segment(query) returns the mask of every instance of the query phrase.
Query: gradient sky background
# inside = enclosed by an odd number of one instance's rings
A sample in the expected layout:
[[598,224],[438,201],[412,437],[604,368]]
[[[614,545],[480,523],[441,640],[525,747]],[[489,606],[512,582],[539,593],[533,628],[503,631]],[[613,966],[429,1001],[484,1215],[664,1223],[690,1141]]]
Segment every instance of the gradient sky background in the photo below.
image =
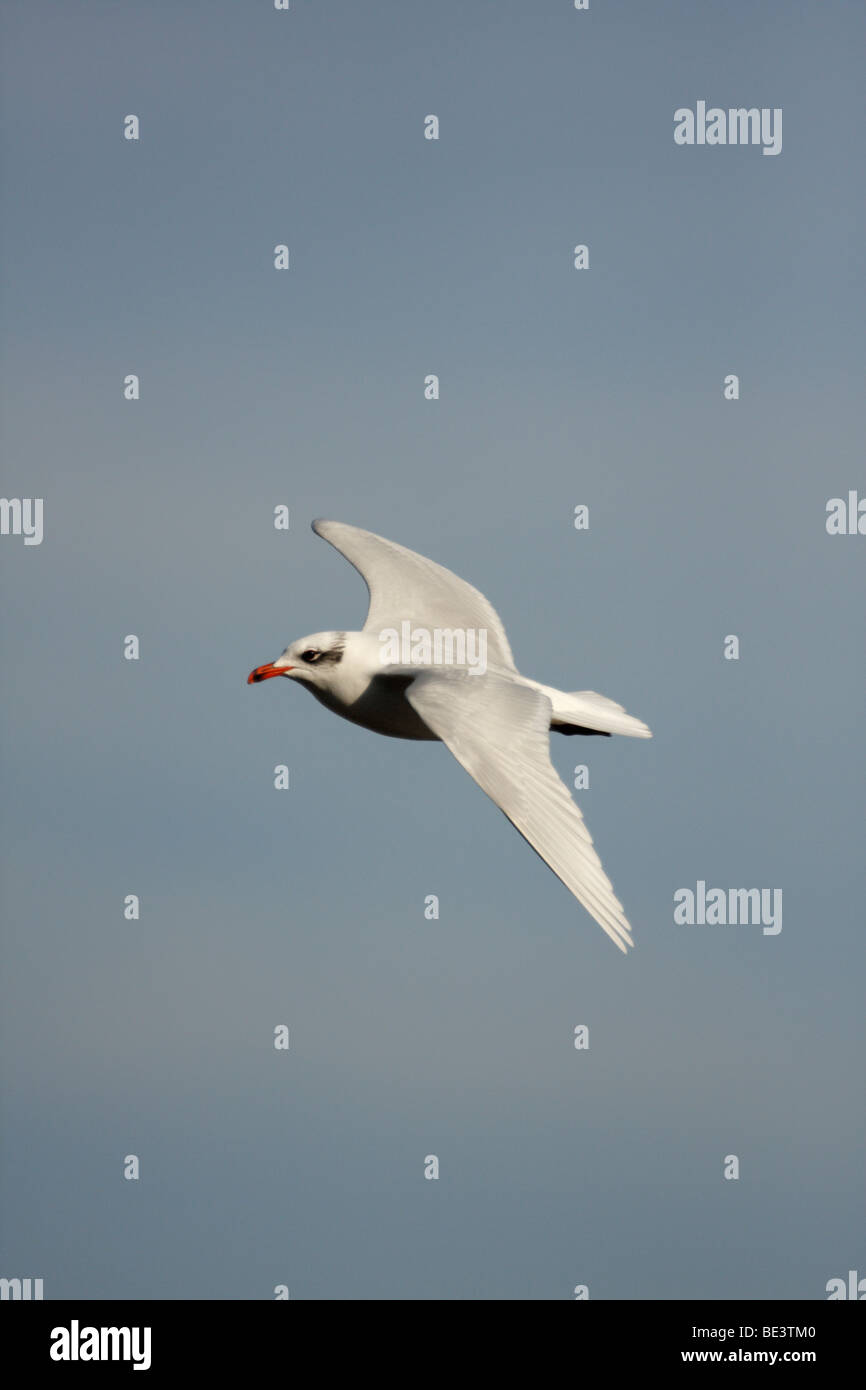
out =
[[[827,1279],[866,1267],[862,1237],[863,809],[861,580],[866,539],[826,535],[826,499],[863,485],[862,6],[855,3],[593,3],[441,0],[294,0],[288,15],[261,3],[15,3],[4,6],[4,495],[45,498],[44,544],[2,537],[3,879],[1,1275],[44,1278],[46,1297],[268,1299],[282,1282],[296,1299],[567,1299],[584,1282],[593,1298],[824,1298]],[[592,785],[579,799],[638,946],[624,959],[442,747],[383,739],[335,718],[288,681],[247,688],[246,673],[307,632],[362,625],[367,595],[356,573],[308,529],[315,515],[355,522],[429,555],[482,588],[503,616],[521,670],[564,689],[597,688],[649,722],[654,741],[556,739],[552,756],[564,777],[586,760]],[[783,153],[674,146],[673,110],[696,103],[783,107]],[[784,930],[675,926],[672,894],[701,878],[713,886],[782,888]],[[291,506],[291,532],[273,531],[272,507]],[[141,375],[141,401],[123,401],[126,373]],[[124,921],[123,897],[141,894],[141,921]],[[740,662],[721,659],[726,633],[741,637]],[[291,791],[273,790],[274,764],[290,765]],[[291,246],[291,271],[272,269],[277,242]],[[575,243],[590,244],[590,270],[571,268]],[[121,138],[128,112],[141,117],[140,143]],[[140,662],[122,660],[125,634],[140,636]],[[573,506],[590,505],[590,531],[574,532]],[[125,1154],[140,1156],[141,1181],[123,1181]],[[277,1023],[292,1029],[288,1055],[271,1045]],[[727,372],[741,377],[739,402],[721,397]],[[439,143],[422,139],[426,114],[440,116]],[[438,403],[422,398],[429,372],[442,378]],[[740,1181],[722,1180],[728,1153],[740,1156]],[[441,897],[439,922],[423,918],[427,893]],[[577,1023],[590,1026],[589,1052],[572,1047]],[[442,1164],[438,1183],[422,1177],[429,1153]]]

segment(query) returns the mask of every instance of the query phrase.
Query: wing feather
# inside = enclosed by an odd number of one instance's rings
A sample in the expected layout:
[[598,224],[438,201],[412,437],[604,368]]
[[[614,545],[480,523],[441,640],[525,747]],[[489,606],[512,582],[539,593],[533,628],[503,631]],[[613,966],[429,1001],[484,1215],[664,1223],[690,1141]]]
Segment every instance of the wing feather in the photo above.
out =
[[313,531],[334,546],[360,573],[368,588],[370,600],[364,631],[379,633],[387,629],[402,631],[401,622],[408,621],[414,628],[480,630],[487,631],[487,664],[514,671],[514,661],[502,622],[490,603],[478,590],[442,566],[406,548],[360,528],[333,521],[317,520],[312,523]]
[[631,928],[604,870],[580,811],[550,761],[549,734],[552,705],[548,698],[530,686],[492,672],[477,676],[460,670],[433,668],[414,677],[404,696],[515,827],[623,952],[632,945]]

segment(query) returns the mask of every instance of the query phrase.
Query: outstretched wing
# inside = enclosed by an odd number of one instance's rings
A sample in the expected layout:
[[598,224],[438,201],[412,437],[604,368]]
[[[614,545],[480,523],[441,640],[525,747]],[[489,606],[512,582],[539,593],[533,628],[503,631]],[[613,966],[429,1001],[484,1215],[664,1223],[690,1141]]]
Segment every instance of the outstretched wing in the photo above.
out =
[[404,695],[431,729],[623,952],[632,945],[631,930],[602,866],[580,811],[549,760],[549,733],[552,705],[548,698],[528,685],[490,672],[480,676],[456,669],[432,668],[414,677]]
[[379,633],[386,629],[401,631],[402,622],[409,621],[413,628],[483,630],[487,633],[487,661],[494,666],[514,671],[514,661],[502,622],[488,600],[476,589],[442,566],[404,547],[357,527],[333,521],[317,520],[311,524],[314,532],[332,544],[360,573],[368,588],[370,600],[364,631]]

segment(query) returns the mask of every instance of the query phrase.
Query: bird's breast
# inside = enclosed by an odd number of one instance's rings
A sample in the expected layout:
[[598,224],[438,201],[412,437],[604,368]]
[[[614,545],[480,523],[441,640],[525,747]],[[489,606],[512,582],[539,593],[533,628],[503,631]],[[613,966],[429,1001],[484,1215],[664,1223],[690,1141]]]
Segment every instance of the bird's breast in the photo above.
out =
[[392,678],[386,680],[372,678],[360,694],[349,693],[345,696],[337,692],[311,687],[313,693],[319,701],[333,712],[358,725],[386,736],[415,740],[438,741],[438,735],[432,732],[405,697],[405,689],[410,682]]

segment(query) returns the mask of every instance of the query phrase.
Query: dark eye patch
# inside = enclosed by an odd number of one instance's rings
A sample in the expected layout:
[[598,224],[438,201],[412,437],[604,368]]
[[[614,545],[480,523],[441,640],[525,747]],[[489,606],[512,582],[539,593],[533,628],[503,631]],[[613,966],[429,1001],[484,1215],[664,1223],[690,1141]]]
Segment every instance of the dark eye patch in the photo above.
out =
[[335,665],[342,660],[345,647],[345,633],[336,634],[335,646],[325,650],[309,649],[302,654],[303,659],[310,664]]

